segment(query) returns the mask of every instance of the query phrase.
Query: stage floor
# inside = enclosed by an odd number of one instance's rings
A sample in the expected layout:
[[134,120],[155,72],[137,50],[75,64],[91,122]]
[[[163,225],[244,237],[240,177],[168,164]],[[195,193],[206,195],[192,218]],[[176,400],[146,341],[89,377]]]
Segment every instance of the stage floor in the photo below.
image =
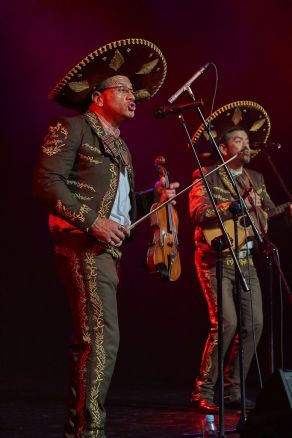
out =
[[[191,388],[185,384],[153,383],[117,384],[113,383],[107,400],[107,438],[181,438],[185,436],[199,436],[200,426],[203,415],[192,412],[189,401]],[[0,438],[62,438],[63,425],[66,413],[63,382],[59,387],[41,382],[32,382],[28,380],[24,382],[19,381],[17,388],[14,383],[10,389],[7,385],[2,386],[0,406]],[[225,429],[234,430],[239,422],[239,413],[231,410],[226,410],[224,420]],[[239,438],[239,433],[228,433],[227,437]],[[218,427],[218,416],[214,417]]]

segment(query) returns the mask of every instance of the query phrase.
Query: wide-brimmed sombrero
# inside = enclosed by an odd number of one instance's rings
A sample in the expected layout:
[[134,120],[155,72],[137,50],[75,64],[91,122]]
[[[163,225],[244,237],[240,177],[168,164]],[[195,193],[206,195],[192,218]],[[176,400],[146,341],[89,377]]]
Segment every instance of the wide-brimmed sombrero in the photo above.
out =
[[[237,101],[225,105],[218,109],[207,118],[206,122],[210,127],[211,133],[218,145],[219,145],[224,134],[230,129],[238,127],[239,129],[243,129],[248,133],[251,143],[265,143],[269,137],[271,126],[270,120],[268,114],[262,106],[252,101]],[[197,129],[192,139],[196,145],[196,149],[203,159],[205,156],[206,161],[214,159],[216,156],[214,149],[209,139],[209,136],[203,124]]]
[[104,80],[112,76],[119,75],[127,76],[132,83],[135,93],[136,101],[142,101],[151,98],[159,89],[163,83],[167,72],[167,65],[164,56],[158,47],[151,42],[144,39],[133,38],[115,41],[99,48],[84,58],[63,77],[55,86],[49,94],[49,99],[56,101],[63,106],[79,110],[83,108],[87,97],[98,84]]

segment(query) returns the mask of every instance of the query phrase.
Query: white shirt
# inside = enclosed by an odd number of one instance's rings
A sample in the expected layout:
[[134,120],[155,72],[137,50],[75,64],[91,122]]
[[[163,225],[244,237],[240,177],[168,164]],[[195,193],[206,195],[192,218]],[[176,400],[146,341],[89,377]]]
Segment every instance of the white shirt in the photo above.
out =
[[130,187],[128,178],[127,169],[124,167],[120,173],[119,183],[116,195],[110,216],[110,219],[114,221],[119,223],[125,227],[128,227],[131,223],[130,218],[130,214],[131,207],[129,195],[130,191]]

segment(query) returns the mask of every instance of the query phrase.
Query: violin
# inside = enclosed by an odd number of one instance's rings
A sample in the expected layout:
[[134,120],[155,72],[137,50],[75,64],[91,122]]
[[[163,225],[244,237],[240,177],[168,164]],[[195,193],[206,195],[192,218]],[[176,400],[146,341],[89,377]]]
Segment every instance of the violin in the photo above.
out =
[[[147,254],[147,265],[150,272],[151,273],[160,278],[175,281],[180,277],[181,269],[180,258],[178,248],[178,225],[179,221],[177,212],[171,203],[159,208],[160,203],[154,203],[150,210],[150,224],[153,231],[153,238],[152,242],[149,246]],[[160,156],[155,159],[155,166],[160,177],[165,177],[165,187],[170,188],[168,173],[164,166],[165,162],[165,158]],[[151,214],[151,210],[157,210]]]

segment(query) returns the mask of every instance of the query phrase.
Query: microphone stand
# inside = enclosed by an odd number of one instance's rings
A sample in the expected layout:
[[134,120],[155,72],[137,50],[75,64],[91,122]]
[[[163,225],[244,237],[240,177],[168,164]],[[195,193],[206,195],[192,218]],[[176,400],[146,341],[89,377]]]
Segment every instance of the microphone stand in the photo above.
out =
[[[275,360],[274,355],[274,323],[273,319],[274,315],[273,308],[273,272],[274,274],[273,265],[277,271],[281,286],[283,284],[289,301],[292,305],[292,293],[281,268],[280,265],[278,249],[269,239],[266,234],[264,241],[265,247],[263,252],[266,257],[267,261],[269,283],[268,294],[268,308],[270,323],[268,345],[268,352],[269,362],[268,366],[270,375],[274,373],[275,366],[274,364]],[[263,150],[271,167],[288,199],[288,200],[292,202],[292,196],[276,167],[273,161],[270,153],[268,147],[264,147]],[[280,368],[283,368],[283,359],[281,355]]]
[[[236,300],[236,304],[238,323],[238,334],[239,346],[240,382],[241,382],[240,387],[241,400],[242,404],[241,408],[241,415],[236,429],[240,431],[247,419],[246,401],[245,380],[243,361],[244,355],[243,351],[242,330],[242,319],[241,296],[241,288],[240,281],[237,270],[235,270],[235,280]],[[231,203],[229,208],[233,216],[234,230],[234,240],[235,252],[238,259],[239,257],[238,232],[238,219],[240,211],[240,206],[237,202]]]
[[[232,246],[230,238],[225,228],[212,193],[203,172],[202,167],[189,132],[187,128],[185,120],[181,113],[178,117],[184,128],[196,160],[197,165],[202,179],[203,179],[208,195],[213,207],[223,233],[223,238],[229,249],[234,262],[237,281],[236,282],[236,295],[240,298],[240,283],[246,293],[250,290],[241,270],[238,259]],[[223,332],[222,328],[218,326],[218,358],[219,372],[220,403],[219,404],[219,434],[220,438],[225,438],[224,421],[224,385],[222,348],[223,342]],[[243,351],[242,344],[241,327],[239,327],[239,346],[240,382],[241,390],[242,414],[237,426],[236,431],[240,430],[246,420],[245,382],[243,364]],[[233,176],[228,166],[224,165],[225,170],[236,194],[240,205],[240,209],[247,217],[255,235],[260,244],[264,242],[249,212],[246,204],[239,191]],[[224,163],[224,159],[212,134],[209,126],[206,121],[200,108],[197,105],[196,109],[203,124],[208,134],[214,148],[222,163]],[[193,93],[189,85],[187,90],[194,101],[196,101]],[[217,285],[217,299],[222,290],[222,285]],[[241,305],[239,304],[239,309],[238,322],[241,323]],[[218,308],[218,315],[220,315],[219,310],[219,303],[217,300]],[[223,303],[220,296],[220,304]],[[219,273],[218,277],[220,281]]]
[[272,168],[272,169],[279,181],[283,189],[289,200],[290,201],[292,202],[292,196],[283,180],[276,167],[272,160],[271,154],[269,152],[268,147],[263,147],[263,149],[262,149],[265,153],[267,157],[269,163]]
[[[222,299],[222,247],[229,248],[231,254],[236,268],[235,272],[237,272],[239,280],[245,292],[249,292],[249,288],[243,275],[229,235],[228,234],[217,207],[214,197],[204,173],[197,153],[194,147],[191,137],[187,128],[185,120],[181,114],[178,117],[184,128],[192,148],[201,177],[204,182],[209,197],[223,233],[222,238],[224,242],[216,240],[212,241],[213,248],[217,249],[216,275],[217,281],[217,294],[218,316],[218,361],[219,399],[219,437],[224,438],[226,433],[224,425],[224,392],[223,355],[223,325],[222,316],[223,312]],[[199,436],[194,434],[182,435],[185,436]],[[227,433],[233,433],[238,430],[234,430]]]
[[[274,274],[273,266],[277,270],[278,276],[280,283],[280,294],[282,283],[286,291],[289,302],[292,304],[292,293],[281,268],[280,265],[278,248],[266,237],[264,247],[263,253],[266,257],[267,261],[268,271],[269,286],[268,291],[268,310],[270,322],[269,334],[268,339],[268,353],[269,361],[268,365],[270,376],[274,373],[275,368],[274,363],[275,363],[274,352],[274,319],[273,292],[273,285],[274,279],[273,272]],[[283,368],[283,358],[281,353],[279,368]],[[281,345],[282,343],[282,336],[281,338]]]

